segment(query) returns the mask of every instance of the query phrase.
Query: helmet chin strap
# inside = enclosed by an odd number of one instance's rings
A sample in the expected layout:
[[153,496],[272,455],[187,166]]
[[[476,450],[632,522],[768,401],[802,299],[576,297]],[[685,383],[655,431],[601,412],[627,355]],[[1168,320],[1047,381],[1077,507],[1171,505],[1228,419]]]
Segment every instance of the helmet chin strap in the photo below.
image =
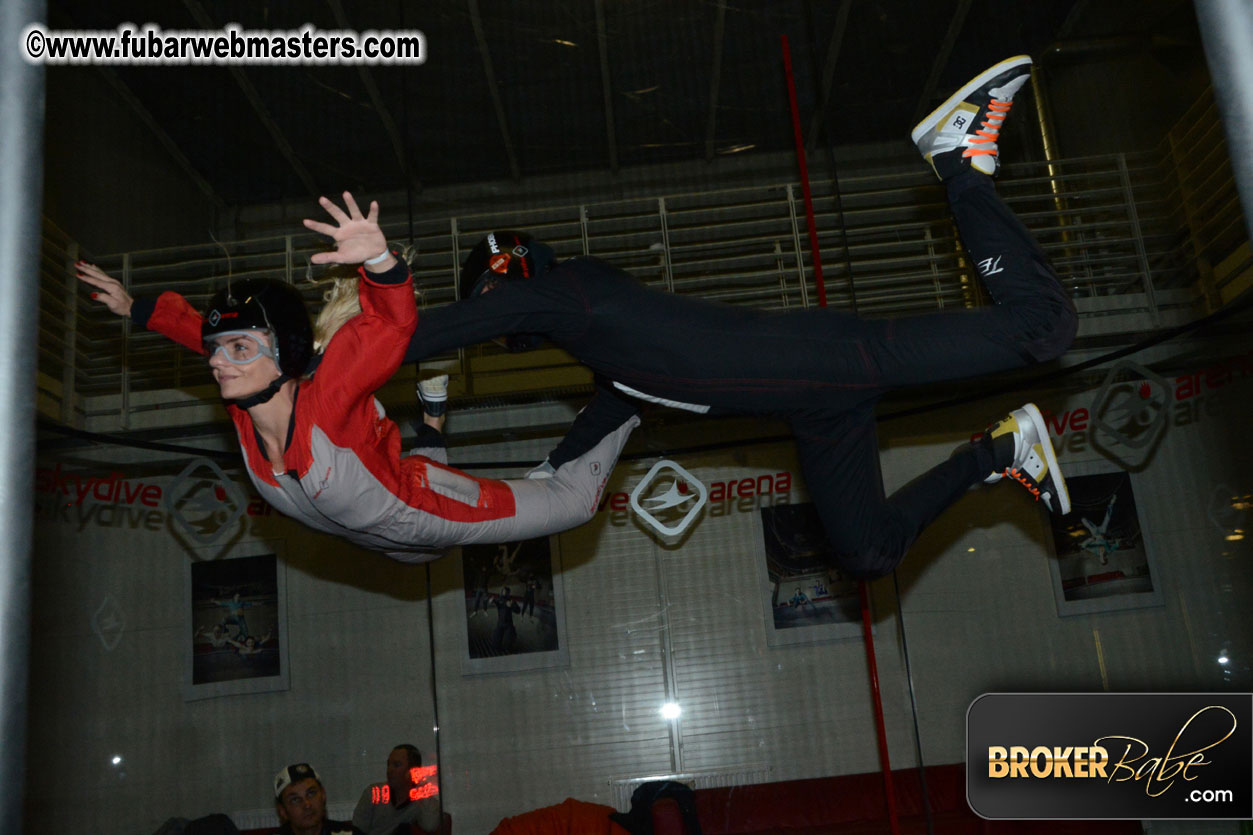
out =
[[245,410],[257,405],[263,404],[271,400],[278,392],[284,383],[292,378],[284,373],[269,384],[266,388],[253,395],[229,401],[238,407]]

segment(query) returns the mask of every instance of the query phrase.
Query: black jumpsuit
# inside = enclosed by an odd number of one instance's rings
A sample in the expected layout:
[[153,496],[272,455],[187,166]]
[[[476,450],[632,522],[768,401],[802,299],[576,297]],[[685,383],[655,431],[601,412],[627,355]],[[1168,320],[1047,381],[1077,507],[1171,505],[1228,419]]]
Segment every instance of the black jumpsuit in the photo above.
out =
[[[963,241],[995,303],[984,308],[872,321],[831,309],[770,312],[658,292],[596,258],[582,257],[564,261],[539,279],[503,282],[489,293],[422,313],[405,359],[410,362],[506,334],[541,334],[602,376],[651,397],[710,407],[710,413],[773,413],[788,419],[795,433],[802,473],[845,572],[868,579],[892,572],[920,531],[967,489],[998,467],[989,444],[970,444],[887,499],[882,489],[873,409],[879,398],[889,390],[1005,371],[1056,358],[1068,348],[1076,332],[1075,309],[1036,242],[995,192],[991,178],[971,170],[947,182],[949,203]],[[600,414],[631,409],[602,390],[576,423],[573,433],[585,432]],[[605,427],[622,423],[616,413],[600,420]]]

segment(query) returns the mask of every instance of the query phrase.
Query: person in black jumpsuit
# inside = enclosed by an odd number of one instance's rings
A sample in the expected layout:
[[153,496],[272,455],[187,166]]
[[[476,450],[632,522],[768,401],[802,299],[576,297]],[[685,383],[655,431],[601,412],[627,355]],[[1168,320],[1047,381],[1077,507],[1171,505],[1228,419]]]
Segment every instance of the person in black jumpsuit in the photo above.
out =
[[524,597],[522,607],[522,614],[527,615],[534,616],[536,593],[539,583],[533,578],[526,580]]
[[[410,363],[459,347],[506,335],[527,346],[540,334],[598,373],[598,391],[547,463],[557,467],[635,408],[622,394],[718,414],[770,413],[786,417],[794,430],[802,471],[843,571],[860,579],[890,574],[921,530],[973,484],[1018,467],[1014,445],[990,432],[887,498],[883,495],[873,408],[886,392],[901,387],[978,377],[1055,359],[1066,351],[1076,332],[1076,310],[1037,243],[996,193],[991,175],[997,171],[995,136],[1014,93],[1029,76],[1030,59],[1022,56],[985,71],[918,126],[930,131],[917,143],[942,180],[959,233],[995,304],[984,308],[885,320],[867,320],[833,309],[776,312],[739,307],[652,290],[623,271],[593,257],[578,257],[546,267],[547,246],[498,232],[471,253],[462,280],[479,278],[471,263],[488,261],[476,294],[455,304],[423,312],[405,358]],[[512,250],[531,275],[525,280],[490,281],[493,259]],[[979,110],[973,130],[963,130],[971,106]]]
[[498,620],[490,640],[490,644],[493,650],[501,653],[508,654],[512,652],[517,636],[516,628],[513,622],[513,614],[519,612],[518,605],[511,599],[511,588],[503,587],[502,591],[493,603],[498,612]]

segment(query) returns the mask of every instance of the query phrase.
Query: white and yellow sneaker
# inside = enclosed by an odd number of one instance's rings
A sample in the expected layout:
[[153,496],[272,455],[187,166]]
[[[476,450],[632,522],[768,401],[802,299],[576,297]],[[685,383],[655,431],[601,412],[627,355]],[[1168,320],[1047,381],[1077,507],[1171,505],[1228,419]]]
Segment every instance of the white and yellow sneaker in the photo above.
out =
[[1007,467],[988,476],[984,481],[992,483],[1008,477],[1020,483],[1039,501],[1043,501],[1050,511],[1061,516],[1070,513],[1071,505],[1064,477],[1060,469],[1044,418],[1034,403],[1027,403],[990,427],[987,432],[993,442],[1000,437],[1012,435],[1014,444],[1013,460]]
[[912,130],[911,138],[941,180],[945,181],[970,167],[994,177],[1000,165],[997,138],[1014,96],[1030,77],[1032,60],[1028,55],[1020,55],[1005,60],[982,72],[951,96]]

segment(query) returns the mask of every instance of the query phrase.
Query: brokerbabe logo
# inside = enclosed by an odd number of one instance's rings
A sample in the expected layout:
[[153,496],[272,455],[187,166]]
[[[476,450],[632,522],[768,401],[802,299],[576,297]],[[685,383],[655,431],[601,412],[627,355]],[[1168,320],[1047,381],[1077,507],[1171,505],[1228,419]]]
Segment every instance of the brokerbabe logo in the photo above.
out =
[[983,817],[1018,819],[1244,819],[1253,815],[1253,694],[986,694],[973,702],[967,714],[967,794],[970,807]]

